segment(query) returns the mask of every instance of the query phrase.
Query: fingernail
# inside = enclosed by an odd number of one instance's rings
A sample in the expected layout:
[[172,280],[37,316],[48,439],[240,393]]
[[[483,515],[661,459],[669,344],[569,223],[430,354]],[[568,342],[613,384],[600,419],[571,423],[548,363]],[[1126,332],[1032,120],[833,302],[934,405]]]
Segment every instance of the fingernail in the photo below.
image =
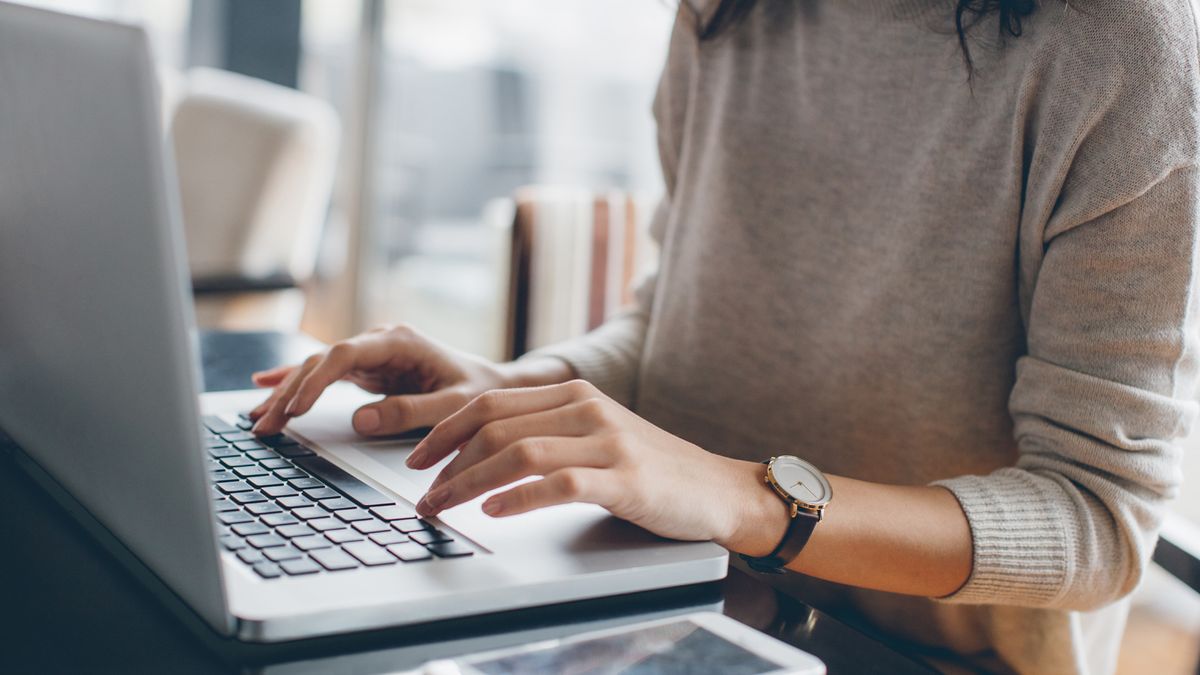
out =
[[289,416],[294,416],[298,408],[298,399],[292,399],[289,403],[285,409],[285,414]]
[[407,466],[414,469],[421,468],[425,460],[425,453],[418,448],[407,458],[406,463]]
[[503,505],[501,501],[497,499],[489,499],[483,504],[482,508],[483,512],[490,516],[496,516],[503,512]]
[[356,412],[354,419],[354,425],[357,430],[368,433],[375,431],[380,427],[381,419],[379,412],[373,409],[366,409]]
[[426,514],[431,514],[437,512],[448,500],[451,494],[449,489],[441,488],[430,492],[417,504],[418,510]]

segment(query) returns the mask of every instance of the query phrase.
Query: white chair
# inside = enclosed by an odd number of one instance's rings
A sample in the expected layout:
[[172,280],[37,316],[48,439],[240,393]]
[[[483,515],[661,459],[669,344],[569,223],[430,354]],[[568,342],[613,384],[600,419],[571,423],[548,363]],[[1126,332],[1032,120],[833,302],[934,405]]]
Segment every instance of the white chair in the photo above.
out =
[[165,105],[170,106],[169,127],[179,179],[184,227],[200,327],[230,330],[297,330],[304,311],[303,285],[313,274],[319,241],[327,213],[336,166],[339,125],[334,109],[322,100],[282,86],[220,70],[194,69],[164,85]]

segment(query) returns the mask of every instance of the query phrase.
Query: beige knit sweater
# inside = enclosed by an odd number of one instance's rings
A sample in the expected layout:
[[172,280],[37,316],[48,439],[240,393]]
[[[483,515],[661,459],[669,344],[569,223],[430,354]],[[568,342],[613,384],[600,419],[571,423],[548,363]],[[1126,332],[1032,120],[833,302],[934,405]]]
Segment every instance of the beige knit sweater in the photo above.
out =
[[1188,0],[1073,0],[1074,8],[1045,0],[1017,38],[999,41],[994,17],[971,33],[976,76],[969,87],[945,0],[764,0],[743,25],[716,42],[699,44],[684,14],[676,26],[655,106],[667,195],[652,228],[664,246],[658,274],[643,286],[638,307],[581,339],[546,350],[651,421],[714,452],[754,460],[788,450],[832,473],[891,484],[939,483],[953,491],[968,516],[974,539],[974,570],[962,590],[941,601],[843,589],[839,597],[887,631],[1001,667],[1031,673],[1110,672],[1131,591],[1147,566],[1164,506],[1180,484],[1178,440],[1195,416],[1195,261],[1198,210],[1198,78],[1196,24]]

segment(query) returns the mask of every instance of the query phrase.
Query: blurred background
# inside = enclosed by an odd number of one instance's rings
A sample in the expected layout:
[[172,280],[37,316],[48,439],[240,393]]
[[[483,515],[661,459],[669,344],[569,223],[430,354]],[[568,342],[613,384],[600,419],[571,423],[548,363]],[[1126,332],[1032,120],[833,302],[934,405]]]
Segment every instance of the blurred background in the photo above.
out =
[[[615,191],[651,199],[661,191],[651,104],[674,12],[671,3],[652,0],[158,0],[30,0],[28,4],[145,25],[164,76],[164,120],[173,132],[202,326],[240,329],[302,329],[325,341],[337,340],[378,324],[406,321],[461,349],[497,359],[511,352],[510,287],[512,198],[522,186],[569,186],[576,198]],[[266,84],[302,93],[299,99]]]
[[[199,324],[211,329],[304,331],[328,343],[380,324],[406,322],[455,347],[497,360],[583,332],[629,301],[629,287],[654,264],[656,250],[644,235],[648,215],[662,190],[650,107],[676,6],[671,0],[22,0],[33,5],[145,25],[162,75],[164,128],[175,154]],[[1167,524],[1170,544],[1138,589],[1121,653],[1121,673],[1192,673],[1200,662],[1200,562],[1200,491],[1186,487]],[[1191,441],[1185,454],[1186,474],[1200,476],[1200,442]]]

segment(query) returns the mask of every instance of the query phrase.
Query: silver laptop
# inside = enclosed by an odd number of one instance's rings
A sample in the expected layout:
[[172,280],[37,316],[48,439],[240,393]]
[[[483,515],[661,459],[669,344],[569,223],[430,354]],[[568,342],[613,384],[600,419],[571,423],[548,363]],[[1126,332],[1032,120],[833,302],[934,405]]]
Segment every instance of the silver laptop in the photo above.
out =
[[507,519],[487,518],[476,501],[448,511],[441,519],[422,521],[411,510],[436,471],[413,472],[402,465],[412,446],[403,441],[366,441],[352,433],[349,414],[366,396],[353,388],[334,387],[310,414],[273,439],[251,439],[240,415],[264,396],[256,391],[198,395],[199,377],[172,164],[163,151],[156,77],[141,29],[0,3],[0,426],[22,447],[26,466],[95,523],[110,547],[128,553],[217,631],[248,641],[269,642],[464,616],[722,579],[728,554],[715,544],[667,542],[587,505],[567,505]]

